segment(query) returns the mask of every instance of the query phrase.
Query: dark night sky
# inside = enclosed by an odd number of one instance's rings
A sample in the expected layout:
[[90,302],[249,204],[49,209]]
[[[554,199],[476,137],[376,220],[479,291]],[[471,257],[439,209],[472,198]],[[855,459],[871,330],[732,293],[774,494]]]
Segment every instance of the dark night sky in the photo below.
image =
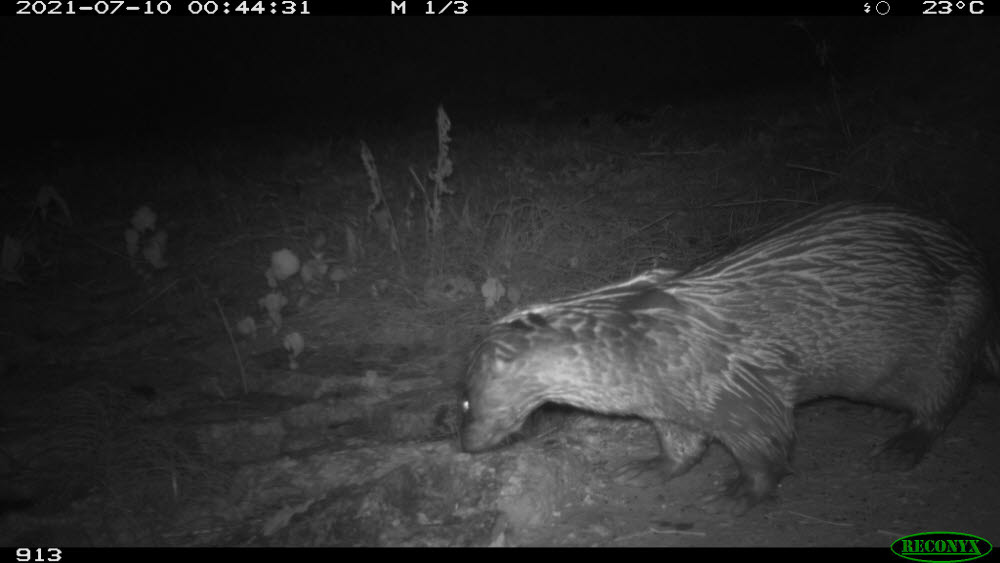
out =
[[[921,58],[955,45],[925,45],[923,54],[899,48],[897,39],[927,26],[927,20],[900,18],[805,18],[811,37],[784,17],[754,18],[503,17],[445,18],[411,17],[200,18],[80,17],[76,18],[4,18],[0,25],[8,108],[14,118],[7,125],[6,142],[20,144],[31,139],[149,138],[267,130],[292,126],[334,131],[378,119],[399,122],[429,114],[439,102],[461,118],[500,117],[510,100],[545,92],[576,97],[579,112],[610,111],[639,106],[681,105],[798,85],[822,84],[829,76],[815,55],[815,38],[826,39],[837,76],[848,77],[905,64],[923,72]],[[950,72],[976,56],[946,60],[938,53],[936,62]],[[980,29],[998,26],[967,17],[968,25]],[[528,94],[517,94],[526,84]]]
[[[2,31],[7,89],[12,91],[19,134],[66,135],[175,125],[247,124],[309,113],[330,123],[359,116],[404,115],[419,108],[425,112],[439,101],[469,110],[503,101],[503,92],[525,81],[553,92],[571,92],[596,104],[682,103],[822,77],[810,38],[784,18],[457,18],[323,17],[284,19],[231,20],[179,17],[158,19],[85,17],[73,19],[5,18]],[[852,73],[879,61],[881,46],[913,25],[913,20],[861,18],[830,20],[806,20],[813,35],[828,38],[839,72]]]

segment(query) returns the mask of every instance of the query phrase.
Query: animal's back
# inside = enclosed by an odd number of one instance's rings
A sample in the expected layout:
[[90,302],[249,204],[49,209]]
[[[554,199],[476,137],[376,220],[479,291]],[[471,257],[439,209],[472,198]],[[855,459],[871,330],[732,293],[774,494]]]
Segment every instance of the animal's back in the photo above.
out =
[[[829,394],[926,412],[942,395],[963,387],[972,364],[989,351],[995,304],[983,258],[964,236],[948,225],[895,207],[869,204],[847,204],[808,215],[735,252],[705,264],[663,288],[677,298],[703,307],[706,313],[729,322],[735,340],[744,345],[738,354],[750,359],[756,369],[772,375],[791,402],[800,402]],[[941,373],[963,373],[942,378]]]

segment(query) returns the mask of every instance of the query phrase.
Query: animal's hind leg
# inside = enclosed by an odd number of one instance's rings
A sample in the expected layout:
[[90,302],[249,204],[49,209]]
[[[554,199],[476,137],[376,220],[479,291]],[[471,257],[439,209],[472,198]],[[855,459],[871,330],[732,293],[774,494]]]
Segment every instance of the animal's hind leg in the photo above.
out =
[[898,375],[894,380],[907,382],[907,388],[890,390],[896,397],[886,397],[888,403],[908,411],[911,416],[909,424],[903,431],[889,439],[875,450],[873,460],[874,468],[881,471],[897,471],[910,469],[920,462],[962,404],[968,386],[970,365],[966,358],[949,358],[945,361],[922,365],[909,365],[903,368],[909,372]]

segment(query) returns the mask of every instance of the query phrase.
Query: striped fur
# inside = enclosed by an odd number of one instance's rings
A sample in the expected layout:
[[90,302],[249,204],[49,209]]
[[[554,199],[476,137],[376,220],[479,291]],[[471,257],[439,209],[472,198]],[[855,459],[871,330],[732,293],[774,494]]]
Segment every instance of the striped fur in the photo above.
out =
[[683,274],[657,269],[627,281],[517,311],[495,322],[476,351],[467,376],[462,446],[473,452],[496,446],[541,403],[557,402],[605,414],[635,415],[650,421],[658,432],[662,454],[654,464],[672,478],[696,464],[710,439],[719,440],[735,455],[741,475],[727,490],[730,509],[740,513],[771,493],[789,466],[794,436],[792,412],[795,405],[818,397],[838,396],[904,410],[912,416],[911,426],[881,447],[880,466],[904,468],[917,463],[957,410],[976,361],[1000,373],[1000,351],[995,332],[994,300],[983,260],[964,237],[949,226],[888,205],[843,204],[818,211],[774,231],[759,240]]

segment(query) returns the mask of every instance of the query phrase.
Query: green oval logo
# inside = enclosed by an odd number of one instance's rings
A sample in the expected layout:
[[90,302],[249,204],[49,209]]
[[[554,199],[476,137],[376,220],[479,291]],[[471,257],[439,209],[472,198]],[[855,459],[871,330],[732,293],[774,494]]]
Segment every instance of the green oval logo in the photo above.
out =
[[991,552],[992,546],[987,540],[970,534],[951,532],[923,532],[902,537],[893,542],[891,549],[894,553],[903,558],[915,561],[931,563],[950,562],[954,563],[973,560],[984,556]]

